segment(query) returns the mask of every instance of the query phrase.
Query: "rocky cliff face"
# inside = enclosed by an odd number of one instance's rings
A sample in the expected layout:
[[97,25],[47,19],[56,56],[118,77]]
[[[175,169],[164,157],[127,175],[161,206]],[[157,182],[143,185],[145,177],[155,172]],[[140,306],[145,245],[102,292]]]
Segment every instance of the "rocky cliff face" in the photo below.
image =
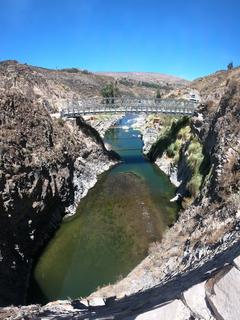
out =
[[162,242],[153,246],[148,257],[124,279],[112,286],[105,287],[94,293],[87,299],[71,301],[57,301],[42,307],[38,306],[31,306],[19,308],[8,308],[1,310],[5,318],[13,316],[17,319],[26,316],[38,319],[56,317],[67,319],[73,318],[78,319],[109,319],[176,319],[180,320],[205,319],[239,319],[238,301],[239,297],[240,267],[239,259],[240,253],[240,190],[240,138],[239,134],[240,120],[240,83],[232,82],[227,87],[216,112],[212,112],[211,105],[202,105],[192,120],[192,128],[198,135],[204,145],[205,151],[209,156],[210,170],[204,181],[199,194],[192,205],[180,215],[179,221],[166,233]]
[[[33,98],[43,104],[50,113],[55,113],[59,111],[64,107],[76,104],[79,100],[101,96],[101,90],[105,85],[116,81],[121,95],[134,96],[155,96],[157,88],[161,89],[164,94],[177,87],[180,87],[187,82],[180,79],[172,81],[171,85],[168,84],[168,78],[163,78],[160,83],[153,78],[149,84],[146,73],[146,82],[135,81],[132,83],[121,81],[111,76],[92,73],[73,68],[72,69],[52,70],[19,63],[16,61],[9,60],[0,62],[0,92],[13,90]],[[145,79],[143,73],[142,80]],[[170,78],[176,78],[168,76]]]
[[[38,306],[2,309],[0,315],[3,319],[12,318],[48,319],[55,317],[66,319],[73,317],[77,319],[95,318],[110,319],[151,319],[155,318],[170,319],[239,319],[239,312],[236,300],[239,295],[238,284],[239,276],[240,234],[240,138],[239,134],[240,120],[240,82],[230,81],[224,87],[220,101],[208,102],[202,105],[191,121],[191,127],[201,140],[209,160],[209,171],[194,202],[187,210],[183,211],[175,225],[165,234],[161,243],[155,243],[151,248],[149,256],[124,279],[112,286],[105,287],[94,293],[87,299],[71,301],[58,301],[42,307]],[[0,271],[0,297],[2,305],[24,302],[24,296],[19,294],[25,291],[32,259],[59,222],[65,209],[73,204],[77,195],[86,190],[86,182],[94,169],[97,173],[101,172],[103,163],[113,164],[98,138],[90,128],[80,121],[79,128],[67,125],[50,117],[48,112],[38,99],[27,98],[19,93],[13,97],[13,88],[11,84],[10,94],[1,94],[1,141],[0,212],[2,221]]]
[[[170,116],[167,119],[168,124],[158,126],[159,130],[154,124],[155,128],[150,130],[157,132],[156,134],[149,137],[149,131],[143,132],[143,139],[147,153],[147,157],[153,162],[155,162],[162,171],[169,176],[170,181],[177,187],[176,191],[177,195],[174,200],[180,199],[192,195],[188,189],[194,189],[191,185],[191,180],[193,180],[194,174],[203,157],[200,144],[195,136],[194,136],[190,126],[191,121],[188,117],[174,118]],[[154,141],[149,148],[149,141]],[[164,118],[160,121],[164,123]]]
[[28,98],[20,93],[13,94],[13,88],[6,94],[1,93],[0,98],[1,123],[0,140],[0,217],[1,221],[0,246],[0,304],[3,305],[24,303],[28,281],[33,259],[56,229],[66,212],[72,213],[78,202],[96,182],[96,176],[117,162],[105,149],[101,139],[97,132],[87,125],[80,118],[76,126],[59,119],[52,119],[48,112],[43,105],[33,98]]
[[165,235],[161,244],[157,244],[148,257],[124,279],[115,285],[101,289],[96,295],[104,296],[115,295],[120,297],[125,294],[130,295],[156,286],[160,286],[177,276],[185,274],[190,274],[191,270],[196,270],[207,265],[209,261],[214,261],[215,257],[222,252],[230,252],[235,243],[239,241],[239,199],[240,177],[239,169],[240,139],[239,133],[240,121],[239,115],[240,111],[240,88],[239,83],[234,82],[229,84],[216,112],[212,117],[206,117],[208,108],[206,104],[200,110],[202,121],[196,113],[193,123],[201,138],[209,155],[210,163],[210,170],[202,187],[199,195],[188,209],[181,213],[179,220]]
[[226,86],[232,81],[239,81],[240,73],[240,67],[237,67],[230,70],[222,70],[218,71],[213,74],[203,77],[195,79],[190,85],[191,88],[194,89],[198,90],[201,94],[201,98],[202,102],[206,103],[211,101],[212,106],[214,104],[217,106],[219,103],[226,90]]

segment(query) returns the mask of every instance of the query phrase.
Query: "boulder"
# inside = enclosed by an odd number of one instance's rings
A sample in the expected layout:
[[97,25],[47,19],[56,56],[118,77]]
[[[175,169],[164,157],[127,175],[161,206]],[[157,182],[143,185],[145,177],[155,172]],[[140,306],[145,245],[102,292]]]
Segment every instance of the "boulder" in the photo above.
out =
[[214,319],[212,316],[210,311],[207,306],[205,298],[206,297],[205,288],[205,281],[204,281],[190,288],[186,291],[185,291],[183,295],[186,303],[187,305],[194,314],[196,316],[200,318],[205,320],[209,320]]
[[191,317],[190,310],[185,306],[181,300],[175,300],[169,303],[154,309],[143,313],[136,317],[136,320],[161,320],[159,319],[166,320],[186,320],[191,319]]
[[214,277],[211,281],[210,285],[210,289],[207,293],[207,299],[212,308],[213,311],[217,319],[236,320],[240,320],[239,296],[240,298],[240,272],[234,267],[219,277],[218,275]]
[[237,269],[240,270],[240,256],[239,256],[237,257],[233,260],[233,262],[234,264]]

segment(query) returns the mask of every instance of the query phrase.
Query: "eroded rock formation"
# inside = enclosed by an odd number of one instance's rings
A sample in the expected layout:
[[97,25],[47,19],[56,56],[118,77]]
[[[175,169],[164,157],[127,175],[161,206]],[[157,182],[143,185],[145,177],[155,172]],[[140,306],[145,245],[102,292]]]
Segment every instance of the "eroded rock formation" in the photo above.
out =
[[0,301],[1,305],[24,303],[28,281],[33,259],[56,229],[66,212],[73,212],[75,207],[78,202],[96,182],[96,176],[116,162],[115,158],[106,151],[99,134],[81,120],[75,126],[58,119],[52,119],[47,110],[39,103],[20,94],[7,93],[1,94],[0,101],[1,118],[0,165],[0,212],[1,222],[0,245]]
[[[214,103],[207,102],[202,105],[191,121],[192,129],[198,136],[204,146],[204,153],[208,154],[209,170],[205,177],[199,193],[192,205],[180,215],[179,219],[175,224],[164,236],[162,242],[152,246],[150,255],[124,279],[114,285],[105,287],[94,293],[86,299],[71,301],[57,301],[44,306],[13,307],[1,309],[0,316],[4,319],[21,318],[40,319],[44,318],[75,319],[160,319],[239,319],[239,312],[237,302],[239,295],[240,216],[240,135],[240,88],[239,81],[225,81],[221,82],[221,92]],[[1,95],[1,108],[3,115],[1,119],[2,136],[1,143],[1,176],[0,185],[1,191],[0,210],[2,225],[1,241],[0,282],[1,287],[0,296],[2,304],[19,303],[24,300],[24,296],[20,297],[19,293],[25,292],[32,258],[59,222],[65,209],[73,204],[76,194],[87,189],[84,181],[89,181],[93,167],[99,174],[103,163],[112,163],[102,145],[84,130],[64,124],[59,120],[53,120],[45,109],[37,102],[19,94],[13,98],[12,91],[10,96],[6,94]],[[209,98],[209,93],[204,86],[205,95]],[[77,185],[75,181],[83,181],[81,185]]]

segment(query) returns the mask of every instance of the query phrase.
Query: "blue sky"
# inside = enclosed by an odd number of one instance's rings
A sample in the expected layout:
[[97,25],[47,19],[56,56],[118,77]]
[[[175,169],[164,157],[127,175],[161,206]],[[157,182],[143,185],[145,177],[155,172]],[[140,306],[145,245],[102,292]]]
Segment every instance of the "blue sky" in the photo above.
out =
[[15,59],[25,63],[52,68],[77,67],[97,71],[145,71],[166,73],[190,79],[211,73],[224,68],[231,60],[236,64],[240,64],[240,0],[230,0],[144,0],[0,0],[0,60]]

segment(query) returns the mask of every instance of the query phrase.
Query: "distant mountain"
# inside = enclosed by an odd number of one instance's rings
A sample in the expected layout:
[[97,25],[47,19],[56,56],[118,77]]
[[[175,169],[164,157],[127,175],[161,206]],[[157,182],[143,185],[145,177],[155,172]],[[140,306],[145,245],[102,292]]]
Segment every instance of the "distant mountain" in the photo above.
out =
[[162,73],[150,72],[96,72],[96,74],[108,76],[112,77],[117,80],[124,80],[122,79],[130,80],[138,82],[145,82],[159,84],[164,84],[168,83],[172,85],[183,85],[183,86],[188,84],[190,82],[186,80],[175,76],[163,74]]
[[159,88],[162,96],[167,94],[173,90],[181,88],[189,82],[175,77],[154,73],[143,73],[139,72],[123,73],[93,73],[88,71],[75,68],[68,68],[55,70],[23,64],[13,60],[0,61],[0,93],[6,91],[17,91],[29,97],[33,97],[46,105],[51,112],[61,110],[63,106],[73,103],[85,98],[97,97],[101,96],[101,90],[108,84],[118,80],[119,95],[124,96],[143,97],[150,96],[154,97]]

